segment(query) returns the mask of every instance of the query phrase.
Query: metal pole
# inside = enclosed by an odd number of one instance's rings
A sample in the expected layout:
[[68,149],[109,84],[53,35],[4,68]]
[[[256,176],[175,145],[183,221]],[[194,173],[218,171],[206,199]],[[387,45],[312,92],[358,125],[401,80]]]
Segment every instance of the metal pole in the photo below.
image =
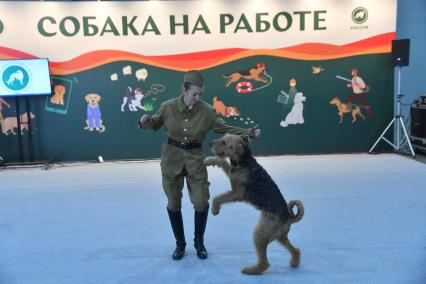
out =
[[401,66],[399,66],[398,69],[398,94],[399,96],[401,92],[400,91],[400,86],[401,72]]
[[[400,116],[400,102],[401,98],[400,91],[400,85],[401,71],[401,67],[398,67],[398,80],[397,82],[398,86],[397,103],[397,110],[396,117],[399,118]],[[397,131],[397,137],[395,145],[397,146],[397,150],[401,149],[400,148],[400,126],[398,122],[397,124],[397,128],[396,133]]]
[[[376,141],[369,151],[370,154],[382,139],[394,148],[394,150],[399,151],[401,147],[400,134],[400,124],[403,130],[403,135],[407,140],[408,145],[412,156],[415,157],[415,153],[411,144],[410,138],[405,127],[401,114],[401,97],[404,96],[400,93],[401,67],[400,65],[398,68],[398,77],[397,86],[398,90],[397,99],[397,105],[396,112],[393,119],[391,121],[380,136]],[[397,131],[396,143],[394,144],[384,137],[385,134],[388,130],[396,122]],[[395,143],[395,138],[394,141]]]
[[401,117],[400,116],[399,121],[401,124],[402,128],[404,132],[404,134],[407,140],[410,151],[413,157],[415,157],[415,153],[410,141],[410,139],[408,133],[406,129],[403,121]]
[[17,131],[19,150],[19,159],[21,163],[24,161],[23,151],[22,136],[21,131],[22,131],[21,127],[20,112],[19,100],[19,96],[16,96],[15,99],[16,118],[17,120]]
[[33,144],[32,133],[31,114],[29,99],[27,95],[25,98],[27,116],[28,122],[27,120],[28,126],[28,149],[30,158],[30,162],[33,162],[34,160]]

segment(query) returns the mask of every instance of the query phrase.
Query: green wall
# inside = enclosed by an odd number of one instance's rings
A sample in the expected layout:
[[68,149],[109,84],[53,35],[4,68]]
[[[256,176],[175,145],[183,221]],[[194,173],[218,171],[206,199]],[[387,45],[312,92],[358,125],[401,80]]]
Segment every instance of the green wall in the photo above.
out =
[[[390,64],[390,54],[359,55],[358,56],[332,60],[312,61],[293,60],[269,56],[249,57],[202,71],[205,77],[205,92],[202,98],[211,104],[215,95],[228,106],[236,106],[240,113],[239,117],[224,118],[229,124],[241,127],[251,127],[258,122],[262,132],[261,138],[251,144],[255,155],[269,155],[318,153],[367,152],[393,116],[393,70]],[[143,103],[152,104],[154,111],[158,109],[160,103],[178,95],[182,83],[183,73],[164,69],[135,62],[114,62],[97,68],[67,76],[55,77],[53,82],[66,84],[69,101],[66,115],[46,110],[46,105],[52,107],[45,97],[29,97],[32,112],[36,115],[33,121],[33,141],[35,160],[76,161],[94,160],[100,154],[106,159],[139,159],[158,158],[165,138],[162,130],[155,132],[140,130],[137,125],[138,118],[146,111],[121,111],[121,106],[127,86],[142,88],[144,94],[152,93],[144,98]],[[359,116],[356,122],[351,124],[351,114],[344,114],[344,122],[340,125],[336,107],[328,102],[337,95],[344,102],[352,90],[346,87],[346,82],[336,79],[336,75],[352,78],[350,72],[351,68],[357,68],[371,90],[365,95],[374,113],[372,117],[368,117],[366,109],[361,109],[366,118],[364,122]],[[245,94],[238,93],[235,88],[235,83],[226,88],[224,75],[254,66],[259,63],[265,63],[272,81],[267,84],[250,80],[255,88],[262,88]],[[277,98],[281,90],[288,92],[291,78],[297,79],[297,90],[303,93],[307,99],[304,105],[304,123],[281,128],[280,123],[290,111],[293,105],[292,99],[286,104],[277,103]],[[105,131],[101,133],[84,130],[87,104],[84,98],[87,93],[97,93],[102,97],[100,104]],[[0,134],[0,154],[7,161],[19,161],[17,136]],[[134,75],[134,71],[145,67],[148,71],[148,76],[145,81],[138,81]],[[28,134],[25,130],[23,138],[25,161],[29,160],[27,146]],[[124,76],[121,69],[128,65],[132,66],[133,75]],[[164,85],[165,90],[156,94],[148,91],[154,86]],[[317,74],[313,74],[311,66],[321,66],[324,70]],[[13,111],[3,108],[3,116],[13,115]],[[114,73],[118,73],[118,81],[112,81],[109,76]],[[207,138],[212,139],[217,135],[212,133]],[[14,99],[8,99],[8,103],[14,104]],[[25,108],[21,99],[21,111]]]

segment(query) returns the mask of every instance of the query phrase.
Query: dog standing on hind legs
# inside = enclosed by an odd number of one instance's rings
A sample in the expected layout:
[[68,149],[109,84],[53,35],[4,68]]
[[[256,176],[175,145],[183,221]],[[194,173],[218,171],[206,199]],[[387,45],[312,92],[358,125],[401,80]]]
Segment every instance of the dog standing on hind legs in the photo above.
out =
[[[252,155],[248,145],[248,140],[236,135],[227,134],[221,138],[208,143],[215,157],[209,157],[205,159],[205,165],[210,166],[218,166],[222,168],[230,180],[231,186],[230,190],[217,196],[213,199],[211,211],[213,215],[217,215],[220,211],[221,205],[233,202],[248,202],[261,211],[261,217],[255,229],[253,239],[256,250],[258,261],[256,265],[245,267],[241,273],[254,275],[263,273],[269,266],[267,255],[267,247],[272,241],[276,240],[286,248],[291,253],[290,266],[297,267],[300,262],[300,250],[292,245],[288,238],[291,224],[299,221],[303,218],[304,210],[302,202],[298,200],[291,201],[287,204],[278,187],[266,171],[260,166]],[[293,214],[293,206],[297,206],[297,214]],[[226,159],[229,158],[230,162]]]

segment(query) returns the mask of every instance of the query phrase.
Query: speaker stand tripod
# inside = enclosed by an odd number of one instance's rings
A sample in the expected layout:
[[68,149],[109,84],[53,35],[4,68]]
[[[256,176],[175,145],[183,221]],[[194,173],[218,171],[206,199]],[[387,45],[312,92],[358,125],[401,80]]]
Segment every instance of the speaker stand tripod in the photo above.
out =
[[[411,143],[410,138],[405,127],[401,114],[401,97],[403,96],[400,92],[401,67],[399,65],[398,70],[398,84],[397,107],[397,111],[394,117],[374,144],[369,151],[369,153],[373,153],[372,152],[376,146],[382,139],[386,142],[392,146],[395,151],[399,151],[402,147],[403,139],[405,137],[409,147],[412,156],[415,157],[415,154]],[[386,133],[395,122],[396,126],[396,133],[397,135],[395,144],[390,141],[384,137]],[[401,137],[400,132],[400,126],[403,130],[403,137]]]

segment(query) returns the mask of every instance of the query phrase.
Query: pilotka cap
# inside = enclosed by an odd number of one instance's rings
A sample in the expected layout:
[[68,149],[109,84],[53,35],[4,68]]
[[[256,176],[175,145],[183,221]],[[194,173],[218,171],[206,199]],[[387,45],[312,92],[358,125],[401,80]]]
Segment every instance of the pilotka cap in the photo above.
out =
[[202,74],[197,70],[191,70],[184,74],[184,83],[186,82],[197,86],[202,87],[204,82],[204,80]]

